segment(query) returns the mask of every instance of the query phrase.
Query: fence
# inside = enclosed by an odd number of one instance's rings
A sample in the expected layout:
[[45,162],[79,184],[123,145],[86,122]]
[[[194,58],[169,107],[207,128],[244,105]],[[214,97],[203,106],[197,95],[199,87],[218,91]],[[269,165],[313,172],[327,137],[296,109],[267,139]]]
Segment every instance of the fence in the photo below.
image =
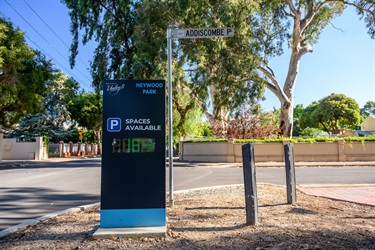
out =
[[73,143],[71,142],[67,143],[61,142],[58,144],[50,144],[49,149],[49,155],[52,157],[63,157],[80,156],[93,155],[98,154],[98,145],[96,144],[80,143]]
[[[331,162],[338,161],[342,162],[349,161],[375,161],[375,141],[355,142],[346,142],[340,138],[337,142],[296,143],[294,143],[294,151],[295,161],[304,162],[312,162],[316,161],[325,162]],[[180,147],[180,160],[187,161],[214,162],[219,162],[238,163],[242,162],[242,156],[241,145],[243,144],[233,142],[233,139],[226,142],[193,143],[181,142]],[[254,143],[254,151],[257,162],[268,162],[272,161],[279,162],[284,162],[283,145],[289,141],[285,141],[282,143]]]
[[48,149],[43,144],[42,137],[36,137],[34,142],[19,142],[14,138],[3,138],[3,134],[0,132],[0,161],[3,160],[45,160],[49,157],[59,157],[82,156],[98,154],[98,144],[74,143],[71,142],[67,143],[61,142],[57,144],[49,144]]

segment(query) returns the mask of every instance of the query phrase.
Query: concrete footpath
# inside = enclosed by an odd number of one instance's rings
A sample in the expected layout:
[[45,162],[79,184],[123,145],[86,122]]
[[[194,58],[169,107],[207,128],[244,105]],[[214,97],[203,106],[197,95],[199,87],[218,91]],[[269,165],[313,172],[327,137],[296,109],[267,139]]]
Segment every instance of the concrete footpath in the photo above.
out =
[[[337,200],[341,200],[361,204],[372,206],[375,206],[375,162],[295,162],[296,167],[334,167],[367,166],[374,167],[374,184],[358,185],[302,185],[296,186],[299,190],[309,195],[325,197]],[[14,232],[55,216],[71,212],[84,210],[88,207],[99,205],[99,203],[96,203],[69,209],[55,213],[46,215],[42,217],[26,221],[20,224],[1,231],[0,232],[0,238]],[[180,167],[242,167],[242,163],[206,163],[184,162],[176,161],[173,166]],[[0,161],[0,170],[15,168],[22,166],[22,167],[26,167],[29,165],[36,165],[45,162],[45,161]],[[256,163],[256,167],[284,167],[285,164],[281,162],[266,162],[262,163]],[[52,161],[54,162],[59,161],[79,160],[79,158],[73,158],[69,159],[65,158],[55,158],[46,161]]]
[[316,185],[316,186],[309,185],[299,186],[298,189],[306,194],[315,196],[319,196],[333,199],[340,200],[362,204],[366,205],[375,206],[375,184],[371,185],[354,185],[320,186]]

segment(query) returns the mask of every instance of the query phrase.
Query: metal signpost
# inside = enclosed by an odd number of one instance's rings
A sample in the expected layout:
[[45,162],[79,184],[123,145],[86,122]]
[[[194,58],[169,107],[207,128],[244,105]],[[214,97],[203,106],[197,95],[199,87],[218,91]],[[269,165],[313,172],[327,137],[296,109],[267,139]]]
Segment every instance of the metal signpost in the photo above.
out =
[[165,163],[165,80],[108,80],[103,82],[103,144],[101,184],[101,194],[100,227],[93,237],[99,238],[104,232],[114,228],[128,229],[141,228],[140,232],[144,235],[165,235],[166,230]]
[[174,204],[173,189],[173,132],[172,103],[172,39],[189,39],[202,38],[225,37],[229,37],[234,36],[234,28],[190,28],[188,29],[167,29],[167,47],[168,69],[168,147],[169,155],[168,153],[169,163],[169,204],[172,208]]

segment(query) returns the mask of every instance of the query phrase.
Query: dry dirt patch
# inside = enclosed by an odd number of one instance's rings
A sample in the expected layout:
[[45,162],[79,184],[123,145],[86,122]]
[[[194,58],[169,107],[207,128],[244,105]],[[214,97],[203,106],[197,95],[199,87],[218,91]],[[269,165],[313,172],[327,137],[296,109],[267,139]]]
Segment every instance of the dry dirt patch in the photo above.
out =
[[97,229],[99,225],[99,208],[95,207],[86,211],[62,215],[43,222],[8,236],[0,240],[0,248],[5,249],[375,249],[375,207],[368,206],[311,196],[298,192],[296,205],[286,204],[286,192],[284,187],[269,185],[258,185],[259,223],[253,227],[245,224],[246,218],[243,186],[207,189],[175,194],[175,205],[173,209],[168,209],[168,229],[166,238],[155,238],[123,239],[114,237],[106,240],[93,240],[92,235]]

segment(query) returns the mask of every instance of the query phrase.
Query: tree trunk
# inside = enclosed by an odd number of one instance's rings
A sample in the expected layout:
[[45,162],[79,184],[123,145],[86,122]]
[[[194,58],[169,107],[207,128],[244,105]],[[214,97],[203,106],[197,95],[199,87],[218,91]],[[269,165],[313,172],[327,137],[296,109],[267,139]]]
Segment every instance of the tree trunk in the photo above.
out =
[[283,95],[281,95],[281,104],[280,123],[280,127],[281,131],[280,135],[290,138],[292,137],[293,127],[293,108],[294,88],[297,78],[299,72],[299,68],[300,58],[298,50],[293,50],[290,60],[288,72],[284,85],[283,90]]
[[279,136],[287,137],[290,138],[292,137],[293,127],[293,103],[287,100],[281,103],[280,122],[279,132]]
[[101,154],[101,145],[102,147],[101,142],[102,142],[101,137],[101,130],[95,130],[94,133],[96,136],[98,143],[98,154],[102,155]]
[[293,107],[294,89],[299,71],[299,64],[302,57],[307,53],[311,53],[312,49],[311,45],[306,43],[304,37],[304,32],[307,26],[309,25],[315,14],[312,0],[307,8],[308,12],[306,14],[304,19],[301,19],[302,13],[294,7],[292,1],[287,1],[290,8],[290,11],[293,16],[293,30],[291,43],[292,53],[290,58],[288,72],[282,89],[280,85],[271,69],[267,66],[258,68],[271,82],[266,83],[266,87],[276,95],[280,101],[281,105],[280,122],[279,135],[282,136],[291,138],[293,130]]
[[297,79],[299,72],[299,67],[300,61],[303,55],[307,53],[311,53],[312,51],[311,45],[307,44],[299,43],[296,49],[293,49],[292,54],[290,60],[288,72],[284,85],[282,93],[278,96],[281,103],[280,127],[283,123],[285,127],[282,136],[291,138],[293,130],[293,109],[294,89]]

